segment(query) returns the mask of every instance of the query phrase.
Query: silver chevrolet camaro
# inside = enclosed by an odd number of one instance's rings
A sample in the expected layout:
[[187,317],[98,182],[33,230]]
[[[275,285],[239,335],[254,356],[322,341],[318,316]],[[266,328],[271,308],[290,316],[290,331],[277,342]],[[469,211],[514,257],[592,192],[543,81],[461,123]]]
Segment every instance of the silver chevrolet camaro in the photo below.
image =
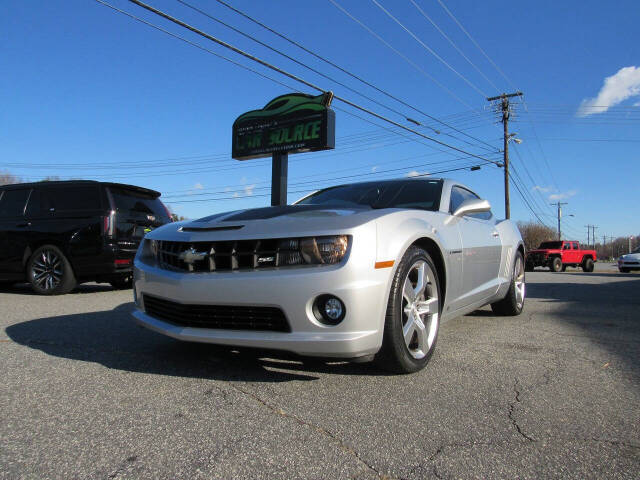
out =
[[525,301],[524,245],[519,231],[511,221],[495,219],[488,203],[464,185],[449,179],[417,178],[349,184],[320,190],[291,205],[228,212],[186,222],[168,224],[147,234],[135,257],[134,280],[135,319],[141,325],[179,340],[290,351],[307,356],[342,358],[361,361],[374,360],[382,367],[395,372],[414,372],[424,367],[433,353],[441,323],[489,304],[497,315],[520,315]]

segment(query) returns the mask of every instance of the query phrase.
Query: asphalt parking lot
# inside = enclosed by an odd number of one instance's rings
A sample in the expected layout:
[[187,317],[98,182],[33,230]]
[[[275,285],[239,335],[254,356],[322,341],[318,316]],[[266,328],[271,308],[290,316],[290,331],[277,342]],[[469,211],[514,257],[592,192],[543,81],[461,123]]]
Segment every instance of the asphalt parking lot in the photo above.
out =
[[130,319],[131,291],[114,291],[105,285],[83,285],[73,294],[51,298],[32,295],[25,285],[0,292],[0,478],[122,479],[173,478],[198,479],[463,478],[638,478],[640,470],[640,274],[620,274],[609,265],[598,264],[593,275],[570,269],[564,273],[535,272],[528,274],[526,312],[515,318],[494,317],[488,308],[451,321],[441,327],[436,353],[425,370],[410,376],[390,376],[369,365],[305,362],[281,356],[219,350],[211,346],[181,343],[135,326]]

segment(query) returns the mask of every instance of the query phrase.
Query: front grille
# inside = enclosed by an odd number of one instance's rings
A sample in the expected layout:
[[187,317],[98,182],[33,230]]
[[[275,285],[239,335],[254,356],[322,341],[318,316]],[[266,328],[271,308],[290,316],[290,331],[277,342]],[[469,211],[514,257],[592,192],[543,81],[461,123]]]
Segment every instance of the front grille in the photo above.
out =
[[292,247],[287,249],[286,241],[282,239],[261,239],[259,240],[221,241],[209,242],[189,242],[159,241],[158,250],[158,260],[164,268],[193,272],[202,272],[225,271],[271,267],[295,263],[302,263],[302,258],[291,259],[291,255],[300,257],[300,253]]
[[244,330],[290,332],[290,328],[282,310],[275,307],[262,307],[240,306],[183,304],[144,294],[143,299],[146,313],[153,317],[163,320],[175,325],[198,328],[234,330]]

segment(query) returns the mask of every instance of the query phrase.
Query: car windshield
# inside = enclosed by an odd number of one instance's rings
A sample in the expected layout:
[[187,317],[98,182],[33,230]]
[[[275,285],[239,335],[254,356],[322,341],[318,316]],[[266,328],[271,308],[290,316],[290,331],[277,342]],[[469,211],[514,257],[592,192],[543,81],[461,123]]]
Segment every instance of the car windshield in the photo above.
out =
[[558,249],[562,248],[562,242],[560,241],[550,241],[546,242],[542,242],[538,248],[541,249]]
[[320,190],[295,203],[299,205],[321,205],[341,207],[350,207],[363,206],[373,208],[408,208],[435,211],[439,209],[442,186],[442,180],[409,180],[393,182],[371,182],[338,186]]

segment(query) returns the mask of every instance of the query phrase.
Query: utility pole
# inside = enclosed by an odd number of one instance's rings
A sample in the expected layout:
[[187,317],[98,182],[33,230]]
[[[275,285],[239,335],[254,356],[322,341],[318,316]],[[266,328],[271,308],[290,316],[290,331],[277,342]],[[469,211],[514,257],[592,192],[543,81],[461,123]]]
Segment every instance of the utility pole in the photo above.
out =
[[505,206],[505,218],[510,219],[510,207],[509,184],[509,161],[508,144],[510,136],[508,132],[508,122],[510,115],[510,98],[524,95],[519,91],[517,92],[508,94],[504,93],[498,96],[488,97],[487,101],[491,102],[500,100],[499,109],[502,115],[503,131],[503,149],[504,159],[503,163],[504,173],[504,184]]
[[569,203],[565,202],[555,202],[557,203],[552,203],[549,205],[556,205],[557,207],[557,228],[558,240],[562,240],[561,233],[561,227],[562,209],[562,205],[565,205]]
[[588,237],[587,235],[587,246],[590,246],[590,225],[586,225]]

